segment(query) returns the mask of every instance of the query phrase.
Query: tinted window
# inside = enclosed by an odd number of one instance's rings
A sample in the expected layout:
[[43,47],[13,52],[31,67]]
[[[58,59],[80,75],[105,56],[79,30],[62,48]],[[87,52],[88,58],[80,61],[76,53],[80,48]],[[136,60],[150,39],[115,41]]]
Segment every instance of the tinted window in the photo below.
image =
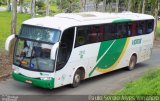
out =
[[59,39],[60,35],[60,31],[55,29],[40,27],[35,26],[23,25],[21,29],[21,31],[19,35],[19,37],[24,38],[35,40],[49,43],[56,43]]
[[71,54],[72,48],[73,47],[74,35],[75,28],[73,26],[72,28],[66,29],[63,33],[61,38],[61,42],[59,46],[57,60],[56,66],[56,70],[59,70],[63,68],[66,64]]
[[131,36],[136,36],[137,34],[137,23],[135,22],[131,22]]
[[76,44],[75,46],[77,46],[75,47],[79,46],[92,43],[100,42],[104,40],[104,25],[94,25],[96,26],[92,25],[91,26],[87,26],[79,27],[77,29]]
[[148,34],[152,32],[154,28],[154,20],[145,20],[141,21],[134,21],[122,23],[114,23],[98,25],[94,25],[79,27],[77,28],[76,45],[75,45],[76,47],[79,46],[91,43],[101,42],[104,41],[117,39],[121,38],[125,38],[135,36],[141,35]]
[[154,28],[154,20],[146,20],[144,21],[138,21],[137,24],[137,35],[141,35],[148,34],[152,32]]
[[129,22],[127,26],[127,36],[129,37],[133,34],[132,29],[132,22]]
[[144,31],[143,28],[143,22],[142,21],[138,21],[137,24],[137,35],[142,35]]
[[104,30],[104,40],[111,40],[117,38],[117,24],[106,24]]
[[117,30],[118,34],[117,32],[117,38],[123,38],[127,37],[128,32],[127,31],[127,25],[128,27],[127,23],[120,23],[118,24],[117,25]]
[[77,30],[76,43],[75,47],[76,45],[76,47],[79,46],[87,44],[88,36],[89,31],[89,27],[85,26],[83,27],[78,27]]
[[136,36],[141,35],[148,34],[152,32],[154,28],[154,20],[142,20],[144,21],[139,21],[129,22],[128,25],[128,36],[130,36],[130,33],[129,33],[131,29],[131,36]]
[[89,34],[88,35],[88,40],[89,38],[88,43],[96,43],[98,40],[98,26],[90,26]]
[[99,25],[95,26],[90,26],[89,32],[88,35],[88,40],[89,38],[88,43],[93,43],[100,42],[104,40],[104,25]]
[[146,34],[148,34],[152,32],[154,28],[154,20],[149,20],[145,22],[147,22],[146,26],[147,24],[146,28],[147,26]]

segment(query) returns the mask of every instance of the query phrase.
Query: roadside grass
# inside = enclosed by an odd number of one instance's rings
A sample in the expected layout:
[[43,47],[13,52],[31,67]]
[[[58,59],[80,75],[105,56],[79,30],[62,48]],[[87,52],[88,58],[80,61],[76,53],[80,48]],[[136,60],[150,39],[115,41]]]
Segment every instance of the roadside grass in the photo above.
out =
[[[11,13],[9,12],[0,12],[0,49],[3,49],[4,47],[5,41],[7,37],[11,34],[11,28],[10,30],[11,24]],[[18,33],[22,22],[25,20],[29,19],[30,17],[30,15],[28,14],[18,14],[17,17],[17,25],[16,30],[17,28],[17,33]]]
[[159,20],[157,24],[156,37],[158,37],[159,40],[160,38],[160,22]]
[[0,7],[7,7],[7,5],[1,5]]
[[155,70],[151,69],[153,70],[149,70],[144,76],[139,79],[128,84],[121,90],[115,93],[117,95],[160,95],[160,69],[153,69]]

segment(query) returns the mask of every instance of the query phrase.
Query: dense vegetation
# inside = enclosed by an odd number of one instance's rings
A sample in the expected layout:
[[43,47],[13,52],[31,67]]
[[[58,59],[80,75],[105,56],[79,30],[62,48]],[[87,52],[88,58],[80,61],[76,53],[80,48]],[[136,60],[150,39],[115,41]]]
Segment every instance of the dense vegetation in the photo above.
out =
[[160,81],[159,83],[160,79],[160,69],[154,69],[156,70],[151,70],[147,72],[144,76],[137,80],[130,83],[124,88],[115,94],[120,95],[160,95]]
[[[49,0],[49,5],[50,5],[49,10],[50,8],[50,15],[54,15],[55,13],[64,12],[77,12],[83,10],[85,10],[86,6],[91,3],[96,5],[91,5],[96,7],[94,8],[99,8],[99,4],[101,3],[106,12],[116,12],[117,7],[118,8],[118,12],[122,11],[127,10],[134,12],[144,13],[155,15],[156,8],[159,11],[160,2],[157,0]],[[3,48],[4,46],[5,39],[11,34],[11,13],[7,12],[0,12],[0,37],[0,48]],[[40,16],[45,16],[47,7],[48,6],[46,2],[48,1],[48,0],[36,0],[35,10],[36,12],[36,17],[37,15]],[[16,26],[17,24],[16,30],[17,28],[17,34],[22,22],[23,21],[30,18],[31,17],[29,14],[24,14],[18,13],[17,23]],[[35,0],[20,0],[18,1],[17,2],[17,6],[22,6],[22,8],[31,8],[31,2]],[[5,6],[3,7],[8,7],[8,4],[12,3],[12,0],[0,0],[0,5]],[[156,37],[160,37],[160,23],[158,23],[157,31]],[[12,22],[16,23],[15,19]],[[14,28],[12,27],[12,29],[16,29]],[[99,11],[98,9],[95,10]],[[35,16],[31,16],[33,17],[35,17]],[[103,6],[105,5],[106,7]],[[144,9],[144,12],[143,11]]]
[[[0,44],[0,49],[4,48],[4,44],[7,37],[11,34],[10,30],[11,24],[11,13],[9,12],[0,12],[0,16],[1,14],[0,19],[0,37],[1,35],[0,40],[1,43]],[[24,20],[26,20],[30,18],[30,15],[28,14],[23,14],[19,13],[17,17],[17,33],[19,31],[21,24]],[[157,30],[156,33],[157,31],[156,37],[160,37],[160,22],[158,22]]]
[[[0,12],[0,49],[4,48],[4,44],[6,39],[11,33],[10,26],[11,28],[11,13],[7,12]],[[18,14],[17,17],[17,33],[19,31],[21,24],[23,21],[30,18],[30,15],[28,14]]]

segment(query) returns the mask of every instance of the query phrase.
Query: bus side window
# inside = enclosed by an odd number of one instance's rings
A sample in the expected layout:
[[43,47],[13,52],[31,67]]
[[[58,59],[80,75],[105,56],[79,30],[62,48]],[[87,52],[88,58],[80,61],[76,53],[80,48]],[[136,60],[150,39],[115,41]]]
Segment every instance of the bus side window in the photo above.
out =
[[137,33],[138,35],[142,35],[143,33],[143,25],[142,21],[138,21],[137,24]]
[[117,38],[123,38],[127,37],[127,23],[120,23],[118,24],[117,25],[117,29],[118,33],[117,34]]
[[154,20],[147,20],[149,21],[145,21],[147,22],[147,26],[145,27],[147,27],[146,34],[148,34],[152,32],[154,27]]
[[112,35],[111,37],[111,34],[109,34],[109,25],[107,23],[104,28],[104,40],[106,41],[110,39],[111,39]]
[[104,40],[104,25],[101,25],[99,28],[99,40],[100,42]]
[[131,36],[136,36],[137,34],[137,26],[136,22],[132,22],[131,29]]
[[88,34],[89,42],[90,43],[96,43],[98,40],[98,35],[96,26],[91,26],[90,29],[90,33]]
[[93,43],[100,42],[104,40],[104,25],[96,25],[98,26],[93,26],[89,27],[92,29],[90,29],[89,38],[89,43]]
[[112,39],[116,39],[117,37],[117,24],[111,24],[110,26],[110,30],[109,31],[112,36],[111,40]]
[[72,27],[67,29],[63,32],[59,47],[57,59],[56,70],[59,70],[63,68],[69,59],[69,57],[70,57],[73,46],[74,36],[75,27]]
[[128,37],[128,33],[130,32],[127,32],[131,30],[128,29],[128,23],[124,23],[123,26],[124,30],[123,37],[124,38]]
[[75,47],[76,47],[87,44],[87,37],[88,31],[88,27],[78,27],[77,30],[76,40],[76,44]]
[[113,40],[113,39],[117,38],[117,24],[107,24],[103,27],[105,27],[104,30],[104,39],[105,41],[109,40]]
[[143,33],[141,34],[147,34],[147,30],[146,21],[141,21],[142,25],[142,31]]
[[127,37],[131,37],[132,33],[132,24],[133,23],[129,22],[127,28]]

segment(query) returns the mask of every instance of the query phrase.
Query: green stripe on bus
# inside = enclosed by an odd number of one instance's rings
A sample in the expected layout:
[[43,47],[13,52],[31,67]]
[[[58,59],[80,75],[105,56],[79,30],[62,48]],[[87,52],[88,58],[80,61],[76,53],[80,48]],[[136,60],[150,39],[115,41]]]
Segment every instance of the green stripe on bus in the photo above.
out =
[[[97,67],[102,69],[106,69],[112,66],[117,60],[122,52],[125,45],[126,41],[127,38],[123,38],[125,39],[119,39],[115,41],[115,42],[110,49],[104,56],[101,60],[96,66]],[[102,42],[101,47],[105,47],[105,44],[107,43],[103,43]]]
[[48,80],[42,80],[28,77],[18,74],[14,73],[15,72],[12,72],[12,76],[14,80],[26,83],[26,81],[31,81],[31,84],[34,86],[36,86],[44,88],[49,88],[50,89],[54,88],[54,79]]
[[[101,43],[98,55],[97,60],[97,62],[100,58],[110,46],[113,42],[113,40],[105,42],[103,42]],[[105,47],[104,48],[104,46],[105,46]]]
[[117,19],[119,20],[114,20],[113,23],[118,23],[129,22],[133,20],[129,19]]
[[125,46],[127,39],[128,38],[125,38],[121,39],[116,39],[113,44],[113,41],[110,41],[102,42],[100,46],[99,53],[97,59],[97,63],[93,70],[89,73],[89,76],[91,76],[93,72],[94,72],[96,68],[104,69],[104,70],[109,68],[116,63],[122,52]]

